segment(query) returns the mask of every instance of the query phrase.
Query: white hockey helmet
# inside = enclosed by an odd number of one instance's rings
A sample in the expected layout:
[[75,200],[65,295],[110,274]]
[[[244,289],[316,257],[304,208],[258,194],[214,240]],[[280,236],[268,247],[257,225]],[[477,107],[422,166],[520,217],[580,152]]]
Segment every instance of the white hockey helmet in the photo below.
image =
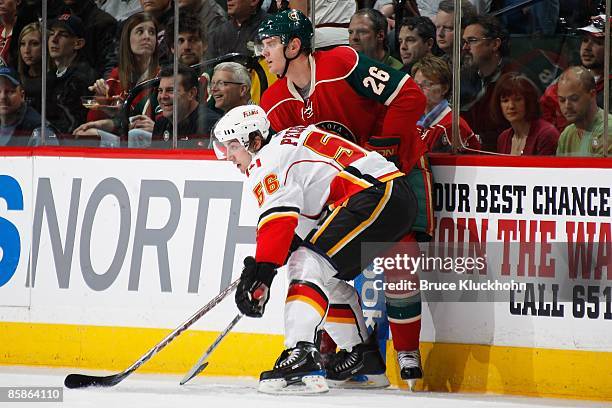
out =
[[265,111],[260,107],[256,105],[243,105],[234,108],[227,112],[217,123],[214,128],[213,135],[213,146],[215,153],[218,158],[223,160],[227,158],[227,147],[229,142],[236,140],[240,142],[244,148],[248,151],[249,143],[249,136],[252,132],[259,131],[264,140],[268,138],[270,124]]

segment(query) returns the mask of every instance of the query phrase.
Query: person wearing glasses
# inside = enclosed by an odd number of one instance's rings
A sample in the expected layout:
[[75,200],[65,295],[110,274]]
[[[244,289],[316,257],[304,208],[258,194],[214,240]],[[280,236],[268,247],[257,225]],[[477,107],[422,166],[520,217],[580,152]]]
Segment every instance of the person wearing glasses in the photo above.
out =
[[[442,0],[438,6],[438,10],[433,19],[436,30],[436,42],[438,46],[444,53],[444,58],[452,65],[453,42],[454,30],[454,4],[455,0]],[[464,1],[461,6],[462,16],[462,21],[469,19],[477,15],[477,11],[471,3]]]
[[[428,134],[426,139],[430,141],[430,151],[448,153],[452,152],[452,110],[447,99],[450,95],[452,76],[447,63],[441,58],[430,55],[422,58],[414,64],[411,73],[415,81],[427,98],[427,103],[425,113],[417,123],[418,128],[422,134]],[[462,145],[462,149],[478,150],[482,147],[478,138],[464,119],[460,118],[459,127]],[[427,176],[431,177],[431,172],[427,164]]]
[[467,21],[462,36],[462,62],[460,98],[462,115],[472,128],[481,138],[483,150],[496,151],[497,145],[497,138],[502,129],[508,127],[504,119],[494,120],[487,114],[490,110],[493,90],[498,80],[504,73],[513,71],[524,72],[524,68],[506,58],[509,52],[509,34],[496,18],[491,16],[477,16]]
[[249,73],[243,65],[233,62],[224,62],[216,65],[214,69],[212,79],[210,83],[210,92],[214,101],[215,108],[225,113],[237,106],[246,105],[251,103],[251,81]]

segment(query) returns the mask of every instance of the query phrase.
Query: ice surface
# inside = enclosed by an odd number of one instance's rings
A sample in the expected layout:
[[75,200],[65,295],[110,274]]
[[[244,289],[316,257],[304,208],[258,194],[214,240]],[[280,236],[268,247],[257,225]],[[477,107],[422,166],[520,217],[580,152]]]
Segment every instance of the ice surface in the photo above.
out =
[[[252,378],[198,376],[185,386],[178,385],[182,375],[165,375],[133,374],[117,385],[109,388],[64,389],[64,403],[53,403],[23,402],[11,404],[0,403],[0,407],[6,406],[42,408],[51,407],[73,408],[100,407],[121,408],[125,407],[164,408],[294,408],[338,408],[342,407],[359,408],[390,408],[394,407],[411,408],[463,408],[484,407],[488,408],[551,407],[612,407],[612,404],[596,402],[472,394],[454,394],[421,392],[413,393],[398,389],[370,390],[344,390],[332,389],[329,393],[313,396],[271,396],[256,392],[257,380]],[[36,387],[43,386],[63,386],[64,377],[70,373],[102,375],[115,374],[108,372],[95,372],[70,368],[0,367],[0,386]]]

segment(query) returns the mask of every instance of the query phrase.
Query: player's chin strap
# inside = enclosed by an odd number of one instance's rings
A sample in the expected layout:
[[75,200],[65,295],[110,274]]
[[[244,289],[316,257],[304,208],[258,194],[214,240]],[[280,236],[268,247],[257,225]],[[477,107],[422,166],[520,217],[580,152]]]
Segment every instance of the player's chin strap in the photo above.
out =
[[283,72],[280,76],[279,78],[284,78],[288,70],[289,64],[292,61],[297,58],[300,54],[302,50],[301,44],[296,56],[289,58],[286,54],[287,45],[284,45],[283,49],[283,53],[286,60],[285,62],[285,66]]

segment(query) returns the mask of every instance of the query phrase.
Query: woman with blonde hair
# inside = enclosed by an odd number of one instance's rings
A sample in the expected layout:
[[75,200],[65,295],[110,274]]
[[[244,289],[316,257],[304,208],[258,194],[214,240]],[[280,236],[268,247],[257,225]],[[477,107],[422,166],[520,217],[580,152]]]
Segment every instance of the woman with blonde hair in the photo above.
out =
[[42,76],[42,42],[41,27],[38,21],[27,25],[22,29],[19,35],[19,50],[17,66],[21,81],[29,105],[33,107],[38,112],[40,112],[41,106]]

